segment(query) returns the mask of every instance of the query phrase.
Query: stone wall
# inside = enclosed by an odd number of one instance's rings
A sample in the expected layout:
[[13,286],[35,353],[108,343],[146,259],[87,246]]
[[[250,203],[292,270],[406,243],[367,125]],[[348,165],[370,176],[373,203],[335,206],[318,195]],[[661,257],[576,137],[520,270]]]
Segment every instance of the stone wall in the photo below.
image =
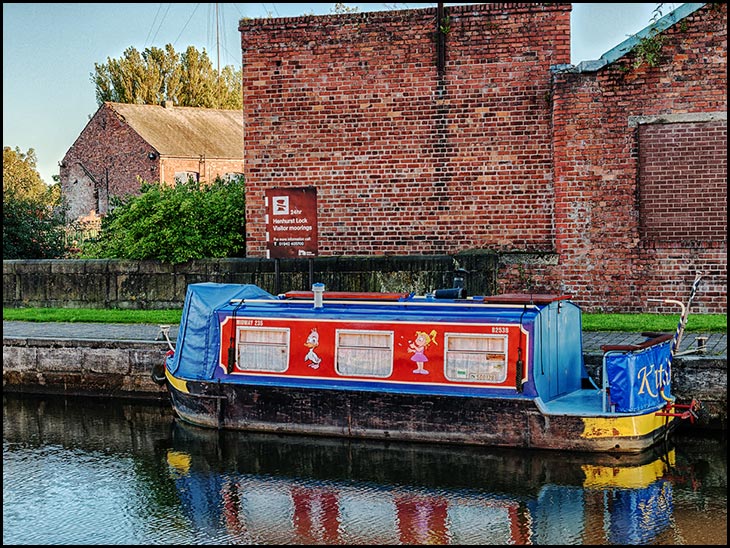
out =
[[469,295],[491,295],[495,293],[499,258],[496,254],[484,253],[449,256],[367,257],[320,257],[309,260],[233,259],[217,259],[194,261],[177,265],[153,261],[101,260],[3,260],[3,307],[25,307],[154,309],[182,308],[188,284],[203,282],[254,284],[274,294],[295,290],[309,290],[313,282],[323,282],[329,291],[391,291],[424,293],[436,289],[452,287],[455,269],[466,269],[465,286]]
[[106,397],[144,399],[159,399],[168,397],[165,388],[158,385],[151,378],[152,367],[164,363],[165,355],[169,347],[166,342],[117,341],[84,339],[14,338],[3,337],[3,391],[45,394],[87,395]]

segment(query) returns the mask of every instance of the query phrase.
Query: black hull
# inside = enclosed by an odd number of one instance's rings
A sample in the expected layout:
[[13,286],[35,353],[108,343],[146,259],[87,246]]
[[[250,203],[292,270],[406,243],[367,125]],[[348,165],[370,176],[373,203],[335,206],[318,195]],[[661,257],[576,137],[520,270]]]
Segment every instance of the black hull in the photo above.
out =
[[367,439],[409,441],[502,447],[625,453],[638,453],[666,440],[675,421],[669,421],[643,435],[630,435],[587,437],[584,418],[572,415],[543,415],[532,400],[419,395],[347,390],[331,390],[198,382],[187,381],[183,391],[169,383],[173,407],[180,418],[189,423],[210,428],[289,434],[302,434]]

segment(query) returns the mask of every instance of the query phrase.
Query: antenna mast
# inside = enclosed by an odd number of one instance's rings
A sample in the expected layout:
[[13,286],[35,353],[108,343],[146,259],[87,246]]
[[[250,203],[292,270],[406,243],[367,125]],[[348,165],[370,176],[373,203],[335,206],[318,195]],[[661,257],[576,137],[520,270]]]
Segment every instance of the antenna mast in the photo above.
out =
[[219,17],[218,8],[219,4],[215,3],[216,30],[216,36],[217,58],[217,65],[218,75],[220,79],[220,52],[219,29]]

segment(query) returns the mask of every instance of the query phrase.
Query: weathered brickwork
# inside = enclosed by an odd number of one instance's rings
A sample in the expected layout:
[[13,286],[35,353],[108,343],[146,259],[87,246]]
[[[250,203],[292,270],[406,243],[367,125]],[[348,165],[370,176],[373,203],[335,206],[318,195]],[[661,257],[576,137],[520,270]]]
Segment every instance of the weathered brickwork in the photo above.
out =
[[[570,4],[494,4],[446,7],[443,72],[440,68],[436,9],[240,21],[243,67],[248,256],[265,255],[264,192],[267,188],[316,186],[318,194],[320,256],[458,253],[475,249],[554,256],[558,261],[501,262],[498,291],[568,292],[586,309],[612,311],[668,311],[647,306],[647,297],[685,298],[696,271],[707,276],[698,303],[703,312],[726,312],[726,238],[720,238],[720,225],[726,226],[726,210],[714,205],[710,216],[701,200],[683,203],[689,217],[712,219],[712,238],[697,238],[706,228],[694,228],[690,239],[674,233],[669,244],[642,231],[641,188],[640,152],[649,153],[647,117],[695,115],[693,134],[706,161],[717,168],[709,183],[698,163],[692,169],[692,180],[711,190],[713,203],[718,204],[726,174],[716,147],[726,136],[726,119],[702,119],[727,110],[726,5],[709,4],[665,30],[661,63],[634,67],[635,53],[629,53],[597,71],[583,72],[559,70],[570,61]],[[697,161],[694,153],[682,158]]]
[[[696,272],[706,277],[696,303],[701,311],[727,312],[727,303],[726,114],[727,108],[727,5],[708,4],[663,32],[662,58],[657,66],[636,65],[636,54],[631,52],[596,72],[556,72],[554,80],[554,161],[556,250],[560,258],[560,267],[553,269],[555,281],[583,302],[605,310],[678,312],[646,303],[647,297],[685,299]],[[691,147],[677,147],[672,133],[692,141]],[[673,200],[671,207],[649,202],[652,196]],[[675,218],[672,222],[659,224],[662,215]]]
[[[725,242],[727,237],[727,122],[694,122],[696,123],[642,124],[639,128],[639,166],[640,172],[639,221],[642,240],[653,242],[687,242],[694,241],[702,245]],[[702,208],[702,215],[697,215],[698,208]]]
[[112,112],[105,108],[100,108],[92,118],[72,146],[67,152],[60,166],[60,178],[63,196],[74,197],[69,202],[68,218],[75,219],[92,211],[102,214],[108,213],[109,196],[125,195],[139,190],[138,176],[150,181],[159,180],[159,159],[150,159],[148,155],[151,151],[149,145],[135,132]]
[[570,4],[497,4],[448,8],[445,38],[445,67],[440,77],[437,65],[436,9],[245,21],[241,23],[244,76],[245,165],[247,185],[247,252],[251,257],[264,255],[263,195],[266,188],[314,186],[318,187],[319,251],[323,255],[378,254],[430,254],[481,248],[550,249],[553,242],[549,66],[569,61]]

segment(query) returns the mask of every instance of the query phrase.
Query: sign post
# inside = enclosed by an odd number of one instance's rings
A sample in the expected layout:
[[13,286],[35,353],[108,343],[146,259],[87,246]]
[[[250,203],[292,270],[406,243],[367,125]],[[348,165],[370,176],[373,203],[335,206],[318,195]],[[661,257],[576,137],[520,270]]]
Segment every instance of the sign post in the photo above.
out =
[[265,193],[266,215],[266,237],[268,258],[291,258],[314,257],[318,256],[317,209],[316,187],[304,187],[302,188],[279,188],[267,189]]
[[310,279],[312,275],[312,267],[311,260],[318,255],[317,204],[317,196],[315,187],[310,186],[297,188],[274,188],[265,190],[266,253],[268,258],[274,258],[277,263],[276,292],[279,288],[278,260],[282,258],[310,258]]

